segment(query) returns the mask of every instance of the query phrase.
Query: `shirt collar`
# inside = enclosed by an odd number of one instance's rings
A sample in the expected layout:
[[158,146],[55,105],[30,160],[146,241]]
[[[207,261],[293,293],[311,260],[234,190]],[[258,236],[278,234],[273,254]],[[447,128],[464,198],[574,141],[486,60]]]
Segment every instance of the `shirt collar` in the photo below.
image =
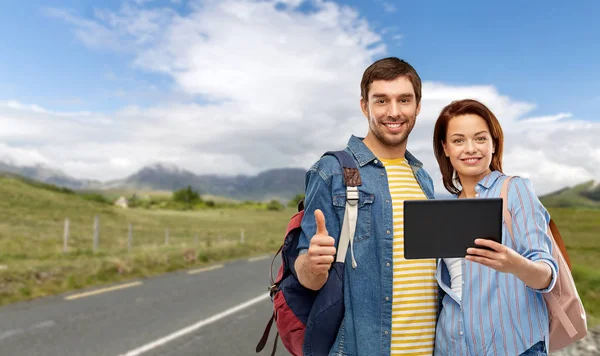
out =
[[496,170],[491,172],[479,181],[478,184],[479,185],[487,189],[489,189],[498,179],[499,178],[504,175],[504,174]]

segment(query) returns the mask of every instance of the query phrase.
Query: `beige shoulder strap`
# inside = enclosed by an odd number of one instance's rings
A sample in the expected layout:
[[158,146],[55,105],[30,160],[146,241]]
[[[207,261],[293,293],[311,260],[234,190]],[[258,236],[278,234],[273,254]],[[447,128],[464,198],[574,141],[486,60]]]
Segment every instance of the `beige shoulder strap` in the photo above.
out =
[[508,176],[504,181],[501,190],[500,197],[502,198],[503,202],[503,215],[505,223],[512,238],[513,237],[514,237],[512,229],[512,218],[509,210],[508,203],[508,185],[510,181],[513,177],[512,176]]

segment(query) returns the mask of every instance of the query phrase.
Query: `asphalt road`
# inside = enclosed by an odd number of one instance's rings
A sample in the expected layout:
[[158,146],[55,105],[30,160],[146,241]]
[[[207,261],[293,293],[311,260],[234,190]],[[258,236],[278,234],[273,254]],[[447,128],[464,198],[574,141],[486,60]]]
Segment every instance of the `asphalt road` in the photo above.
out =
[[[151,278],[138,280],[11,305],[0,309],[0,356],[150,356],[165,355],[174,356],[219,355],[270,355],[275,333],[274,326],[266,347],[260,354],[256,354],[255,347],[271,315],[271,303],[266,290],[269,283],[268,273],[271,257],[255,260],[242,260],[215,266],[211,269],[182,271]],[[277,356],[288,355],[280,341]]]

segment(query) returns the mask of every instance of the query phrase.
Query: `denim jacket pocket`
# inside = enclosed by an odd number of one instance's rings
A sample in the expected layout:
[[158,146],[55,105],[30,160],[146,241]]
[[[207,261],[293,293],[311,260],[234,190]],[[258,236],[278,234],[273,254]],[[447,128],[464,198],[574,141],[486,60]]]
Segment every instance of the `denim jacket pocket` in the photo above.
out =
[[[368,192],[361,191],[359,190],[358,215],[354,242],[356,242],[369,238],[371,234],[372,224],[372,207],[375,199],[375,195]],[[339,218],[340,223],[343,221],[346,203],[346,191],[334,194],[333,199],[333,203]]]

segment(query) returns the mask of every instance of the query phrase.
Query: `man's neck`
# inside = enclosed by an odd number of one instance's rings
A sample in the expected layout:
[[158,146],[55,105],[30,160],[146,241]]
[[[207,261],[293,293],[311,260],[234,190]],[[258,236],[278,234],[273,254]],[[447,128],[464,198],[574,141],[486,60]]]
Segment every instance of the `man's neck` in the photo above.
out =
[[406,149],[406,141],[400,145],[392,147],[385,145],[378,140],[374,135],[369,132],[363,141],[364,144],[372,151],[374,155],[380,159],[397,159],[405,157]]

